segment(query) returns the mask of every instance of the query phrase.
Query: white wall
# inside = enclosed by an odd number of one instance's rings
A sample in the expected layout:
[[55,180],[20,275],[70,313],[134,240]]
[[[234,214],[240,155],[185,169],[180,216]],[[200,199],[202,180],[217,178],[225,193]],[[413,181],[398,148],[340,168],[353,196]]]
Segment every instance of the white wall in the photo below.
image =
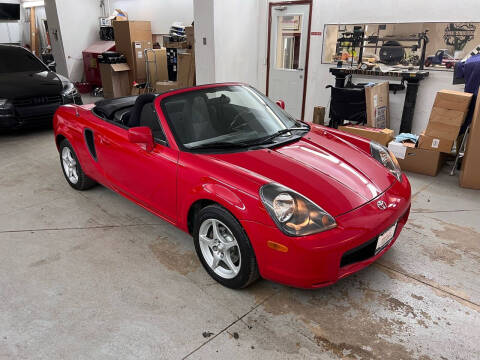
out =
[[173,22],[177,21],[182,22],[186,25],[190,25],[194,19],[193,12],[193,0],[110,0],[110,14],[117,8],[127,12],[130,20],[142,20],[151,21],[152,25],[152,33],[157,34],[167,34]]
[[[260,90],[265,92],[268,21],[268,0],[258,0],[256,14],[254,10],[254,0],[215,0],[215,47],[214,51],[215,65],[215,81],[226,81],[235,80],[249,82]],[[313,0],[312,19],[312,32],[324,32],[324,24],[335,23],[345,24],[354,23],[440,22],[480,22],[480,2],[476,0],[463,0],[455,2],[448,0],[438,0],[434,2],[414,0],[382,0],[374,3],[370,0]],[[304,120],[311,121],[313,114],[313,107],[317,105],[327,106],[331,97],[325,86],[334,83],[334,78],[327,70],[333,65],[321,64],[323,36],[312,36],[310,44],[309,69],[308,76],[305,115]],[[462,89],[462,86],[451,86],[452,72],[431,71],[428,79],[421,82],[418,95],[412,132],[421,132],[426,126],[436,92],[443,88]],[[393,129],[398,130],[402,113],[405,91],[391,94],[391,121]],[[234,41],[217,32],[217,28],[227,30],[231,25]],[[202,60],[200,57],[197,61],[197,77],[201,78]],[[217,41],[220,35],[221,42],[231,42],[228,46]],[[245,15],[244,9],[250,10],[249,14]],[[251,42],[246,52],[245,45]],[[202,4],[205,0],[195,0]],[[257,72],[256,79],[251,78]],[[254,24],[255,17],[259,23]],[[241,45],[236,48],[235,42]],[[220,18],[224,18],[220,22],[216,20]],[[251,60],[256,58],[256,64]],[[197,23],[197,15],[197,11],[195,17]]]
[[[258,29],[260,22],[258,15],[260,3],[258,0],[194,0],[196,69],[197,84],[204,84],[216,82],[238,81],[248,83],[254,86],[258,86]],[[202,42],[205,37],[206,43]]]
[[[23,28],[21,24],[23,23],[23,10],[21,7],[20,12],[20,21],[0,21],[0,43],[21,43]],[[0,2],[7,3],[12,3],[19,4],[21,0],[3,0]]]
[[206,84],[215,82],[215,68],[216,64],[215,49],[215,44],[214,5],[214,0],[194,0],[193,4],[195,17],[194,38],[195,36],[195,52],[196,80],[197,84]]
[[[99,40],[99,18],[101,14],[100,4],[98,0],[84,0],[80,1],[64,0],[46,0],[45,4],[50,35],[55,59],[57,63],[57,71],[61,74],[66,76],[73,81],[80,81],[83,77],[83,64],[82,51],[95,42]],[[53,32],[56,28],[59,33],[60,41],[55,41]],[[63,60],[61,54],[63,52],[65,60]]]
[[215,81],[219,82],[232,81],[238,81],[248,83],[255,87],[257,86],[258,78],[257,68],[258,60],[258,38],[259,14],[259,0],[215,0],[214,14],[215,32]]

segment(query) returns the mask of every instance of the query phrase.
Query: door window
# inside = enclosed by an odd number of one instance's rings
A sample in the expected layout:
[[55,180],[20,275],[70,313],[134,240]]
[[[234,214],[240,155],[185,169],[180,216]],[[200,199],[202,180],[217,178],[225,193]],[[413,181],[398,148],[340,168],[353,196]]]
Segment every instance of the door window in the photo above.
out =
[[299,63],[302,26],[302,15],[289,15],[285,16],[278,16],[277,20],[277,33],[276,56],[276,68],[281,69],[293,70],[299,68]]

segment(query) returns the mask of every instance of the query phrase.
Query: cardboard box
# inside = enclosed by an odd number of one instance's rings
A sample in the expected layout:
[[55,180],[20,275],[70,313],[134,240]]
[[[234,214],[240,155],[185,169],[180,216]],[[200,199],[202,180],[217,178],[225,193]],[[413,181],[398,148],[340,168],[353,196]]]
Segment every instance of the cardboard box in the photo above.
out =
[[436,176],[443,165],[445,160],[445,155],[437,151],[409,147],[404,145],[404,144],[392,141],[388,144],[388,148],[396,157],[402,170],[433,176]]
[[140,83],[147,80],[146,68],[145,53],[145,49],[152,49],[152,41],[136,41],[132,43],[132,48],[134,56],[133,60],[134,66],[135,76],[135,80]]
[[106,98],[115,98],[130,95],[131,89],[129,80],[129,76],[130,68],[127,64],[123,63],[113,64],[108,64],[100,63],[100,70],[104,96]]
[[358,125],[348,125],[346,126],[339,126],[338,129],[342,131],[366,138],[377,142],[385,146],[391,141],[393,140],[394,135],[394,131],[390,129],[382,129],[374,128]]
[[194,27],[192,26],[187,26],[185,27],[186,41],[189,48],[194,48]]
[[178,82],[179,81],[159,81],[161,82],[157,82],[155,87],[158,93],[161,93],[177,89],[181,87]]
[[460,186],[462,187],[474,189],[480,189],[480,167],[478,164],[478,160],[480,157],[480,96],[478,96],[476,101],[475,108],[469,133],[467,140],[465,155],[463,159],[459,180]]
[[318,106],[314,107],[313,117],[313,121],[311,121],[315,124],[324,125],[325,114],[326,108],[322,106]]
[[115,37],[116,52],[117,51],[125,55],[129,66],[132,70],[129,75],[130,85],[136,80],[136,71],[134,61],[134,52],[131,43],[143,41],[152,42],[151,24],[150,21],[113,21],[113,25]]
[[433,107],[430,117],[429,122],[425,131],[425,134],[452,140],[454,140],[458,135],[459,130],[466,116],[468,110],[464,112],[456,110],[451,110],[437,107]]
[[160,49],[153,49],[147,52],[148,65],[150,77],[150,83],[152,87],[155,87],[155,84],[160,81],[168,81],[167,60],[166,51],[165,47]]
[[189,87],[194,85],[195,79],[195,69],[194,58],[193,53],[189,52],[182,52],[178,51],[177,56],[178,65],[177,70],[177,81],[180,87]]
[[367,126],[377,128],[390,128],[389,99],[389,85],[388,81],[383,83],[380,83],[374,86],[366,87],[365,90],[366,103],[367,121]]
[[459,111],[462,112],[467,112],[473,95],[472,94],[459,91],[447,90],[442,90],[437,93],[433,107]]
[[418,148],[447,153],[451,153],[454,142],[453,140],[448,140],[444,138],[440,138],[432,136],[426,135],[423,132],[419,137],[418,144]]
[[468,112],[469,107],[473,94],[449,90],[442,90],[437,93],[427,127],[423,135],[419,140],[419,147],[425,149],[429,149],[443,152],[450,153],[454,142],[456,138]]

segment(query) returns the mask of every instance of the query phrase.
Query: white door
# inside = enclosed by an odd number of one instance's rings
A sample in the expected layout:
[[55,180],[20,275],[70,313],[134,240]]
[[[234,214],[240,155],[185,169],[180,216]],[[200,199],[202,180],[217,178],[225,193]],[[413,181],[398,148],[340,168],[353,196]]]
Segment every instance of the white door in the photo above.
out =
[[296,118],[301,119],[302,111],[305,74],[305,70],[308,36],[309,14],[309,4],[303,4],[301,5],[291,5],[275,6],[271,8],[271,19],[269,59],[268,97],[274,100],[284,100],[286,107],[286,111]]

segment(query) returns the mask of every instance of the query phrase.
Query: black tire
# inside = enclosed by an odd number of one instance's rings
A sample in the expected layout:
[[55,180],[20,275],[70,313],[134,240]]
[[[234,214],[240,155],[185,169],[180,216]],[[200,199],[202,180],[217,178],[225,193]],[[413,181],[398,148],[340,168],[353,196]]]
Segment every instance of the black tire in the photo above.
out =
[[[89,189],[96,185],[95,181],[87,176],[83,171],[77,156],[72,146],[68,140],[64,139],[60,144],[59,152],[60,156],[60,164],[65,178],[70,186],[75,189],[81,191]],[[63,161],[62,157],[63,151],[64,153],[64,148],[68,148],[72,157],[75,161],[76,173],[78,178],[79,179],[75,182],[71,180],[66,172]]]
[[[209,205],[200,210],[195,220],[193,238],[194,236],[194,243],[197,254],[203,266],[212,278],[221,284],[229,288],[236,289],[245,288],[259,278],[258,268],[256,258],[253,249],[246,233],[241,225],[231,213],[224,208],[218,205]],[[202,222],[210,219],[219,220],[229,228],[238,244],[240,250],[241,258],[240,268],[238,273],[235,277],[228,279],[222,277],[215,273],[205,260],[200,247],[199,233]]]

